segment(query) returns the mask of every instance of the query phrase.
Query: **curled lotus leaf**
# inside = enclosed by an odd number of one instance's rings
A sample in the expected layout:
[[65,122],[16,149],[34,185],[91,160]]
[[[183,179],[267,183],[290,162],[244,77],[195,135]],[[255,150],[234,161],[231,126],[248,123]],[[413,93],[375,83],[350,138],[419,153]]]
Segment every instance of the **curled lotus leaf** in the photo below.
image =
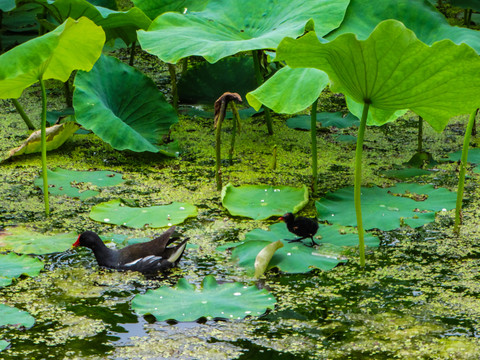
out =
[[178,321],[194,321],[203,317],[207,318],[242,319],[248,316],[261,316],[269,309],[273,309],[277,300],[266,289],[259,289],[255,286],[248,286],[238,282],[218,284],[213,275],[208,275],[203,279],[201,288],[198,289],[184,278],[180,279],[176,286],[172,287],[165,286],[154,290],[149,290],[144,294],[135,296],[132,302],[132,307],[139,315],[151,314],[159,321],[174,319]]

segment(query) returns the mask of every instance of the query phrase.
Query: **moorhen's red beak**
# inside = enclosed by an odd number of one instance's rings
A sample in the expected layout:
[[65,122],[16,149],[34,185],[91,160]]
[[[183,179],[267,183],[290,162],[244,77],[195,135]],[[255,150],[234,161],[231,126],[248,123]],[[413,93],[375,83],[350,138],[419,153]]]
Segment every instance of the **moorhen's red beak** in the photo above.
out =
[[80,246],[80,240],[79,240],[81,235],[79,235],[75,243],[71,245],[74,247]]
[[280,221],[284,221],[283,215],[282,217],[279,217],[278,220]]

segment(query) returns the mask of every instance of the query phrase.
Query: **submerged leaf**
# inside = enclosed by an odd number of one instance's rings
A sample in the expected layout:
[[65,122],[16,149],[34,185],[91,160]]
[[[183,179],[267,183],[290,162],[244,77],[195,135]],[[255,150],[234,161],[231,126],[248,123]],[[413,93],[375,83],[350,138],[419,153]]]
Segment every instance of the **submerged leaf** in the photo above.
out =
[[195,217],[197,214],[197,208],[191,204],[174,202],[168,205],[145,207],[141,208],[128,206],[120,198],[99,204],[93,207],[90,213],[90,218],[96,221],[105,223],[125,226],[135,228],[141,228],[145,226],[156,228],[170,226],[182,223],[189,217]]
[[302,209],[308,202],[308,191],[307,187],[297,188],[286,186],[254,185],[246,185],[235,187],[231,184],[228,184],[222,188],[222,205],[228,210],[231,215],[248,217],[257,220],[267,219],[273,216],[279,216],[289,212],[295,213]]
[[9,285],[12,281],[12,279],[20,276],[24,274],[31,276],[35,276],[38,275],[44,266],[43,262],[35,258],[25,255],[17,255],[11,252],[5,255],[0,255],[0,287]]
[[[59,124],[46,128],[46,140],[47,152],[58,148],[78,130],[80,126],[74,122],[64,122],[66,123]],[[18,156],[24,154],[28,154],[37,152],[41,152],[41,130],[37,130],[30,135],[21,146],[20,146],[9,151],[8,157]]]
[[166,286],[153,290],[149,290],[144,294],[136,295],[132,302],[132,308],[140,314],[151,314],[159,321],[174,319],[178,321],[194,321],[202,317],[211,318],[242,319],[248,316],[259,316],[269,309],[273,309],[276,302],[275,298],[265,289],[260,290],[253,286],[246,286],[239,282],[218,284],[213,275],[207,275],[202,282],[202,289],[195,289],[194,285],[189,284],[185,278],[180,279],[174,288]]
[[65,233],[48,235],[37,233],[23,227],[11,227],[0,233],[0,249],[4,249],[13,251],[17,253],[28,254],[35,254],[40,255],[66,251],[71,248],[72,240],[77,236],[72,233]]
[[276,241],[271,243],[265,246],[258,254],[255,259],[254,268],[255,266],[255,272],[254,277],[257,278],[261,277],[265,272],[270,261],[276,251],[285,245],[279,240]]
[[[92,183],[92,184],[100,187],[113,186],[120,184],[124,181],[121,174],[109,171],[76,171],[58,168],[51,171],[47,170],[50,185],[49,189],[49,193],[56,195],[65,195],[83,200],[96,195],[100,192],[93,190],[88,190],[80,192],[78,188],[71,185],[74,183]],[[42,178],[38,176],[35,180],[35,185],[41,188],[42,182]]]
[[0,328],[9,325],[18,327],[22,326],[28,329],[32,327],[35,322],[35,318],[31,316],[28,312],[12,307],[8,306],[4,304],[0,304]]

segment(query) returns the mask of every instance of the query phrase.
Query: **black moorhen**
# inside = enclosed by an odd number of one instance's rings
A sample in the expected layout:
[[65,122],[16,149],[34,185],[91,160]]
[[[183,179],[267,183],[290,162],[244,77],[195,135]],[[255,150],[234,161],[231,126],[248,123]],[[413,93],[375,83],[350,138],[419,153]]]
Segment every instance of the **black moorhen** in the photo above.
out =
[[289,231],[294,234],[301,237],[293,240],[287,240],[290,242],[299,242],[309,237],[312,242],[311,246],[318,245],[314,240],[313,237],[317,232],[319,227],[316,219],[303,217],[296,217],[291,213],[287,213],[277,220],[281,220],[285,222]]
[[81,246],[87,247],[92,250],[99,265],[120,270],[129,270],[138,271],[144,273],[152,273],[169,269],[177,265],[185,249],[188,238],[183,240],[180,244],[170,247],[166,247],[172,242],[179,238],[175,237],[171,238],[175,230],[175,226],[173,226],[158,237],[149,242],[133,244],[118,250],[114,250],[107,247],[96,233],[91,231],[86,231],[81,234],[73,245],[74,247]]

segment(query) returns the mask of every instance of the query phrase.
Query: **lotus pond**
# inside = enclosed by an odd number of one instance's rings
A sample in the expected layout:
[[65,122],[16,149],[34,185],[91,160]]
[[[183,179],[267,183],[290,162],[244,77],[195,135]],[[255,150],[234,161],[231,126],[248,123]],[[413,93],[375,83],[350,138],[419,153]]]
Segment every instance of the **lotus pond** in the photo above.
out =
[[[461,225],[455,224],[457,192],[464,168],[461,161],[462,146],[476,116],[465,111],[474,101],[457,99],[480,94],[478,85],[469,85],[464,73],[474,76],[478,68],[476,30],[452,27],[428,1],[400,0],[393,6],[375,9],[364,0],[318,1],[333,15],[320,26],[295,12],[297,34],[290,35],[284,27],[262,44],[217,47],[191,44],[180,49],[162,42],[162,31],[180,27],[212,26],[229,15],[217,0],[197,2],[199,17],[160,10],[146,0],[124,5],[125,11],[108,10],[82,1],[36,1],[54,16],[41,23],[64,24],[48,29],[59,38],[75,36],[75,27],[94,32],[101,46],[86,53],[98,53],[90,65],[69,78],[75,89],[72,105],[66,109],[63,78],[49,68],[51,60],[59,61],[54,50],[32,83],[24,86],[17,104],[0,98],[0,307],[0,359],[479,359],[480,303],[479,187],[480,141],[475,135],[465,143],[471,147],[466,168]],[[307,64],[296,55],[313,50],[333,59],[345,43],[370,51],[383,47],[385,33],[394,33],[427,57],[437,56],[430,66],[448,73],[443,66],[457,56],[464,60],[465,72],[452,71],[448,85],[464,86],[432,94],[440,99],[432,105],[422,97],[426,89],[408,81],[409,93],[394,93],[365,86],[349,83],[340,70],[323,59]],[[119,247],[153,238],[175,224],[180,235],[191,239],[177,269],[156,276],[100,268],[88,248],[70,248],[79,234],[87,229],[97,232],[110,246]],[[287,211],[318,219],[317,247],[309,247],[310,241],[288,243],[293,236],[277,218]],[[32,138],[17,110],[21,105],[37,130],[47,118],[61,126],[47,132],[48,159],[39,136]],[[224,114],[228,104],[213,103],[223,92],[232,90],[249,99]],[[463,37],[474,49],[441,41],[430,36]],[[374,25],[367,29],[355,23],[355,14],[361,8]],[[459,22],[460,9],[442,5],[451,23]],[[8,30],[10,11],[21,3],[0,2]],[[434,35],[418,24],[419,20],[440,22]],[[363,220],[359,222],[356,195],[361,186]],[[267,8],[261,18],[283,20],[282,9],[270,16]],[[131,47],[113,50],[113,40],[119,38]],[[436,73],[420,79],[440,87]],[[415,6],[416,19],[401,11],[409,6]],[[274,64],[272,55],[257,49],[276,49],[278,58]],[[312,30],[331,41],[319,44]],[[429,123],[419,127],[418,113]],[[379,63],[377,77],[382,80],[383,64]],[[237,33],[226,27],[235,44]],[[48,174],[48,198],[43,191],[46,180]],[[318,24],[323,15],[311,14]],[[96,26],[75,11],[95,20]],[[247,23],[244,32],[258,25]],[[159,55],[168,50],[168,60]],[[400,21],[417,34],[422,43]],[[202,16],[212,20],[202,24]],[[214,65],[192,55],[202,56]],[[106,37],[109,47],[102,49]]]

